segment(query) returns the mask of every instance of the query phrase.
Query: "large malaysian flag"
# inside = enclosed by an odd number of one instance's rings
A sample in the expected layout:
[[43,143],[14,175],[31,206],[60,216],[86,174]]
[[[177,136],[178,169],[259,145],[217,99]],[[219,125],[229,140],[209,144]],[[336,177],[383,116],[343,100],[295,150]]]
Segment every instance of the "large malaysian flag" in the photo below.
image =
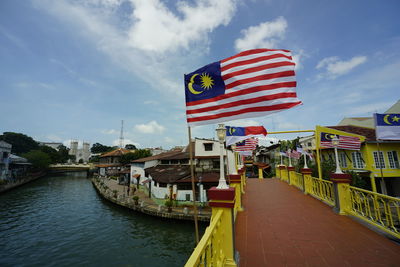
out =
[[297,97],[296,91],[295,66],[290,50],[265,49],[254,49],[242,52],[234,56],[207,65],[185,76],[186,113],[189,126],[210,124],[244,118],[263,116],[294,107],[302,103]]
[[[337,135],[339,140],[339,143],[337,147],[338,149],[359,150],[360,150],[361,145],[361,141],[358,137],[339,135]],[[321,132],[320,141],[321,139],[320,143],[321,147],[330,148],[334,148],[334,146],[332,142],[332,140],[335,136],[335,134]]]

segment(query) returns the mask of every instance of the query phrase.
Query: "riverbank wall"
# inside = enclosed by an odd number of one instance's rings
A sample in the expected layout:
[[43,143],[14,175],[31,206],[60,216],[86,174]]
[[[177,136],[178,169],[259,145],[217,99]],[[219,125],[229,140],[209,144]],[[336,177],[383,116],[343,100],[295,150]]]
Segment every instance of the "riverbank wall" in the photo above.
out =
[[0,194],[10,190],[18,187],[35,180],[46,175],[48,173],[44,172],[36,172],[38,173],[34,173],[30,174],[27,176],[14,181],[11,181],[5,184],[0,185]]
[[[165,206],[158,205],[150,200],[140,200],[136,204],[132,196],[127,196],[124,191],[122,186],[120,186],[121,190],[116,189],[112,190],[109,185],[106,184],[104,180],[97,178],[93,178],[91,181],[95,188],[98,193],[105,199],[116,204],[130,209],[136,211],[141,212],[148,215],[169,219],[186,220],[194,220],[193,209],[173,208],[170,213]],[[211,217],[211,212],[206,213],[204,212],[197,215],[198,221],[209,222]]]

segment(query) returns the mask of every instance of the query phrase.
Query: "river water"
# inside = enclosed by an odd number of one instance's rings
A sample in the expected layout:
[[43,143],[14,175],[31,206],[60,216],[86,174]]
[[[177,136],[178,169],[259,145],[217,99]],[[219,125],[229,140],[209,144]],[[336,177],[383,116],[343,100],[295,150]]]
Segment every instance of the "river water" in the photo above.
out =
[[0,195],[0,266],[183,266],[190,255],[194,246],[194,222],[168,220],[139,213],[117,206],[102,199],[97,193],[89,180],[84,173],[71,173],[61,176],[47,176],[8,192]]

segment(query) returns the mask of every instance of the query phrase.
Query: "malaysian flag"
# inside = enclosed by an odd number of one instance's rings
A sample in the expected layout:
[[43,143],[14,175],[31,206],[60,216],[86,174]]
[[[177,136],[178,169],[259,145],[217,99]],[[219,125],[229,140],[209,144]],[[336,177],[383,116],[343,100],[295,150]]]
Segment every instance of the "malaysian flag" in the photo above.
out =
[[258,139],[256,138],[249,138],[247,139],[242,141],[236,144],[235,152],[246,151],[252,151],[257,148],[258,143]]
[[255,49],[242,52],[234,56],[207,65],[185,76],[186,113],[189,126],[210,124],[244,118],[263,116],[294,107],[303,103],[297,98],[296,89],[296,82],[294,69],[295,65],[289,50],[262,49]]
[[320,145],[321,147],[328,148],[332,148],[336,147],[332,144],[332,139],[336,136],[338,137],[339,141],[337,148],[340,149],[356,150],[360,150],[361,145],[361,141],[358,137],[339,135],[337,135],[329,133],[321,132]]

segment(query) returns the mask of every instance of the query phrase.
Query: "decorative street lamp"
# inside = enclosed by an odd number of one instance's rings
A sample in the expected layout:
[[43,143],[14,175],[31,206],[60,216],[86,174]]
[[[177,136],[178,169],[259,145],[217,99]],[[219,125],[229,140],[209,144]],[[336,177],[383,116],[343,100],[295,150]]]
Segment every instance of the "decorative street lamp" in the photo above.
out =
[[341,169],[339,164],[339,160],[338,155],[337,148],[339,144],[339,140],[337,136],[335,135],[332,139],[331,141],[333,146],[334,146],[335,157],[336,165],[336,169],[335,173],[338,174],[343,174],[342,170]]
[[217,189],[228,189],[229,187],[227,184],[224,175],[225,177],[224,170],[224,160],[223,155],[224,145],[226,133],[226,129],[224,126],[224,124],[219,124],[217,129],[216,130],[220,145],[220,177]]
[[288,149],[289,165],[288,167],[292,167],[291,160],[291,149]]

